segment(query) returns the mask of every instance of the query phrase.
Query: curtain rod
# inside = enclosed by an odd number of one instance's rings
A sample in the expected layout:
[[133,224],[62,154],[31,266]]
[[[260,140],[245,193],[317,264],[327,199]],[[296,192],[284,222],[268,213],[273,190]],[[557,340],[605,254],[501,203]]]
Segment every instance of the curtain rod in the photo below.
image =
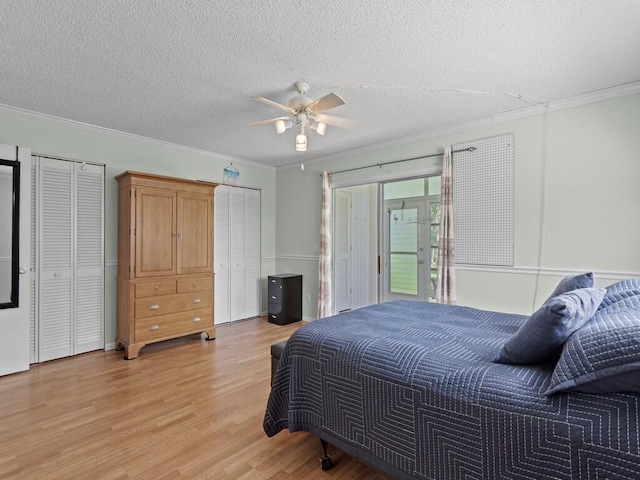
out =
[[[385,165],[393,164],[403,162],[420,159],[433,157],[437,156],[441,156],[445,153],[439,153],[421,156],[398,160],[392,161],[371,165],[342,170],[328,173],[331,175],[348,172],[354,171],[367,168],[377,167],[381,167]],[[452,154],[466,151],[473,152],[477,148],[472,146],[467,148],[452,151]]]

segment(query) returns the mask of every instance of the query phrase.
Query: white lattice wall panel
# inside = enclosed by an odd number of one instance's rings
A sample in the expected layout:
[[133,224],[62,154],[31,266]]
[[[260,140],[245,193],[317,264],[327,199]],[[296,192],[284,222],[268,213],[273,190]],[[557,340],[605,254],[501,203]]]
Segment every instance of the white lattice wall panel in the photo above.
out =
[[453,153],[453,191],[455,251],[456,263],[461,264],[504,266],[513,266],[514,222],[514,134],[506,134],[453,145],[452,151],[473,147],[477,149],[472,152]]

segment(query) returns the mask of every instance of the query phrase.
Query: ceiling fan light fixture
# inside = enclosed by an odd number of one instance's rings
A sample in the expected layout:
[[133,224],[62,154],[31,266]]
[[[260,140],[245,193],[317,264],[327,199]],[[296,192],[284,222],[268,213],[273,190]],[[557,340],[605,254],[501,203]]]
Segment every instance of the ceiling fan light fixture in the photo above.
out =
[[287,116],[283,116],[255,122],[248,123],[247,126],[252,127],[273,123],[278,134],[284,133],[287,129],[292,128],[295,123],[297,130],[295,145],[296,151],[303,152],[307,151],[308,141],[305,129],[315,130],[321,136],[325,135],[328,125],[340,127],[347,127],[347,120],[324,114],[325,111],[344,105],[345,101],[338,95],[333,92],[315,100],[306,96],[310,84],[301,81],[294,84],[294,88],[298,92],[298,96],[289,99],[288,104],[284,105],[262,97],[254,97],[255,100],[270,106],[275,107],[286,112]]
[[302,134],[298,134],[296,137],[295,145],[296,151],[298,151],[302,152],[307,151],[307,139],[306,135]]
[[275,122],[275,127],[278,134],[284,133],[283,132],[287,129],[292,127],[292,122],[289,120],[284,120],[280,119]]

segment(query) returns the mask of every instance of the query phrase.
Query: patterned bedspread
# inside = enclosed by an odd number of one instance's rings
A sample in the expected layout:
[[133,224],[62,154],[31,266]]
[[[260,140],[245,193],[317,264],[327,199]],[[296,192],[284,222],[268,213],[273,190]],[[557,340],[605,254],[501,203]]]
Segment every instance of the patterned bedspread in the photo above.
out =
[[408,301],[393,301],[318,320],[297,330],[288,341],[275,376],[264,420],[264,431],[271,437],[283,429],[310,431],[332,444],[397,478],[437,479],[573,479],[640,479],[640,395],[564,393],[546,397],[542,394],[549,386],[553,366],[514,366],[491,363],[492,358],[506,339],[515,332],[525,316],[460,307]]

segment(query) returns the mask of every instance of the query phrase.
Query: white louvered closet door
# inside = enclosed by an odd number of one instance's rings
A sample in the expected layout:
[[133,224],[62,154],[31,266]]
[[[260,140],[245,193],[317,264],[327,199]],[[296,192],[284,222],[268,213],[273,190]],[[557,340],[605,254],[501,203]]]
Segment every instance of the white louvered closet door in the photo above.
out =
[[37,316],[38,346],[38,361],[45,361],[73,354],[72,331],[72,286],[73,224],[72,183],[73,171],[71,162],[62,162],[40,157],[38,173],[39,180],[38,217],[39,242],[37,256],[39,265],[37,290],[39,299]]
[[230,188],[229,229],[230,263],[230,279],[229,283],[230,293],[230,320],[233,321],[246,318],[245,311],[245,288],[246,284],[245,267],[245,219],[244,189]]
[[244,318],[247,318],[260,315],[261,310],[261,279],[260,275],[261,269],[260,226],[260,192],[256,190],[245,190],[244,195],[244,235],[245,283],[245,307]]
[[35,363],[104,348],[104,167],[41,157],[34,157],[32,198],[37,206],[33,214],[32,234],[35,240],[32,244],[32,265],[36,265],[33,275],[32,292],[33,308],[31,318],[31,362]]
[[74,354],[77,354],[104,348],[104,244],[103,219],[104,191],[103,168],[99,166],[74,163],[76,193],[75,204],[76,210],[75,235],[75,275],[73,276],[75,288]]
[[31,207],[30,226],[31,230],[30,241],[30,296],[30,311],[29,315],[30,321],[30,345],[29,364],[38,362],[37,343],[38,335],[36,325],[36,314],[38,307],[36,291],[37,274],[36,253],[36,247],[37,243],[36,232],[37,219],[36,214],[37,211],[36,194],[37,189],[36,176],[38,166],[36,157],[32,157],[31,172]]
[[261,291],[260,206],[260,191],[244,188],[221,185],[215,189],[215,216],[214,229],[215,239],[214,254],[215,276],[215,325],[260,315],[261,309]]
[[229,187],[222,185],[215,188],[214,199],[214,279],[215,283],[214,302],[214,324],[228,323],[230,319],[229,259]]

